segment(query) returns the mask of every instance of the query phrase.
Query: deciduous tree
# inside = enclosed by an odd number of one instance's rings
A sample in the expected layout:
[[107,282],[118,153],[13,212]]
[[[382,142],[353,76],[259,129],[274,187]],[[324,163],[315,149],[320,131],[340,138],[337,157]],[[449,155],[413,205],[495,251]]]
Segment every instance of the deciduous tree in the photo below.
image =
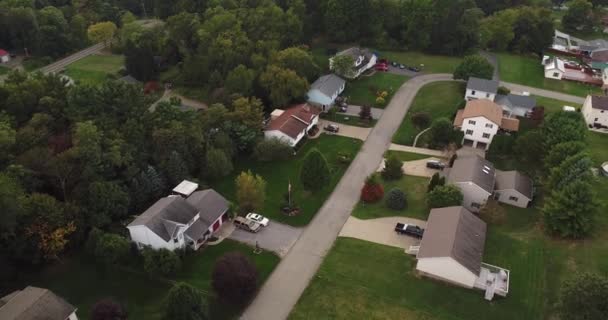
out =
[[589,234],[594,224],[594,216],[597,209],[597,203],[594,192],[591,186],[588,182],[577,180],[562,186],[558,189],[553,189],[550,196],[546,200],[542,210],[546,228],[551,233],[566,238],[581,238]]
[[96,43],[103,42],[105,44],[113,38],[115,33],[116,33],[117,29],[116,25],[113,22],[107,21],[103,22],[99,22],[88,27],[87,33],[88,37],[92,42]]
[[212,285],[215,291],[221,299],[235,305],[243,305],[249,301],[253,296],[257,289],[258,273],[256,267],[249,258],[239,252],[231,252],[225,254],[216,261],[212,275]]
[[285,69],[277,66],[271,65],[260,75],[260,84],[268,93],[270,99],[275,107],[282,106],[286,106],[297,99],[304,97],[305,94],[309,87],[309,85],[306,79],[297,75],[296,72],[290,69]]
[[428,193],[427,198],[427,203],[430,208],[437,208],[462,205],[463,198],[463,194],[456,186],[452,185],[436,186],[432,191]]
[[314,192],[319,191],[324,189],[330,179],[330,170],[327,161],[321,152],[317,149],[313,149],[308,152],[303,161],[300,171],[300,180],[305,189]]
[[472,55],[464,57],[463,61],[457,66],[453,74],[453,79],[460,79],[467,80],[471,77],[475,77],[485,79],[492,79],[494,68],[485,58],[479,55]]
[[91,320],[127,320],[127,313],[124,309],[122,305],[116,301],[110,298],[106,298],[98,301],[93,305],[91,312]]
[[209,319],[207,304],[202,294],[197,289],[190,285],[182,282],[178,282],[173,285],[166,298],[164,304],[165,308],[163,318],[165,320],[172,320],[176,319],[185,320],[205,320]]
[[585,273],[577,273],[571,278],[565,281],[561,287],[559,303],[557,309],[560,319],[580,320],[597,319],[603,319],[608,312],[608,278],[597,274]]
[[236,195],[239,206],[239,211],[245,213],[254,211],[263,207],[266,195],[266,182],[260,175],[255,175],[250,171],[242,172],[236,179]]

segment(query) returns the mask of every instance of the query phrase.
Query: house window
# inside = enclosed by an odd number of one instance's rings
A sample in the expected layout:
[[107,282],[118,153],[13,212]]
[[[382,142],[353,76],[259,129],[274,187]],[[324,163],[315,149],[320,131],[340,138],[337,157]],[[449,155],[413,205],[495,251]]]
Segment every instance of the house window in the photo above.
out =
[[482,137],[483,135],[483,138],[490,138],[491,135],[488,133],[483,133]]
[[518,201],[518,198],[514,196],[510,196],[509,199],[509,201]]
[[486,98],[489,98],[490,96],[490,94],[488,93],[486,93]]
[[475,208],[479,208],[478,209],[481,207],[481,204],[473,202],[472,204],[471,202],[471,207]]
[[465,134],[468,135],[472,135],[473,134],[473,130],[466,130]]
[[476,121],[472,120],[468,120],[468,123],[472,125],[475,125],[476,123]]
[[553,73],[553,77],[559,77],[559,73],[555,72]]
[[476,92],[474,89],[472,92],[471,90],[471,95],[475,95],[476,93]]
[[493,128],[493,124],[486,124],[485,127],[488,128]]
[[595,118],[594,122],[595,121],[598,121],[599,118]]

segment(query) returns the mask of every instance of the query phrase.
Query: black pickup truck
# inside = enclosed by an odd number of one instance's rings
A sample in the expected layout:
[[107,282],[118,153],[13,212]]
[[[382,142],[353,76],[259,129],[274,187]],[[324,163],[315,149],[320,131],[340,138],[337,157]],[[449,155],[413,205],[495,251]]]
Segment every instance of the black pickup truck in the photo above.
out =
[[395,232],[400,233],[398,234],[403,234],[414,237],[419,239],[423,237],[424,229],[414,225],[410,225],[401,223],[397,223],[395,227]]

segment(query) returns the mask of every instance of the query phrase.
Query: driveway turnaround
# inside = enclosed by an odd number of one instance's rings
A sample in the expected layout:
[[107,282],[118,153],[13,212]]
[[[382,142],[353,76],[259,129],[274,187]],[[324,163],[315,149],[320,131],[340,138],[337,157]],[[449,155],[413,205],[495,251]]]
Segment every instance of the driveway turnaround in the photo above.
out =
[[333,134],[346,137],[357,139],[365,141],[369,135],[371,128],[366,128],[354,126],[347,125],[322,119],[319,122],[319,128],[323,128],[329,124],[335,125],[339,127],[338,133],[332,133],[325,131],[322,129],[324,133],[329,134]]
[[238,228],[233,231],[228,238],[234,240],[253,246],[257,243],[262,249],[275,252],[281,257],[284,257],[300,236],[303,229],[293,227],[272,221],[265,227],[257,233],[248,232]]
[[426,221],[411,218],[401,217],[389,217],[374,219],[367,219],[363,220],[350,216],[339,234],[340,237],[349,237],[400,248],[407,249],[411,246],[419,245],[420,240],[412,237],[396,233],[394,229],[397,223],[411,224],[426,229]]

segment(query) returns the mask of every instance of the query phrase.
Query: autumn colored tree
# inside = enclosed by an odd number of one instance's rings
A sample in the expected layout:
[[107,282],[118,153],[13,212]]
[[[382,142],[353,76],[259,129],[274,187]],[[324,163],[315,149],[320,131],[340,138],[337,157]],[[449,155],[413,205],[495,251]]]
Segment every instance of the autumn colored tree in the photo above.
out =
[[383,186],[379,182],[378,174],[374,173],[367,178],[365,183],[361,191],[361,200],[367,203],[374,203],[379,201],[383,199],[384,194],[384,190]]
[[266,195],[266,181],[261,176],[254,174],[250,171],[242,172],[236,179],[236,195],[239,206],[239,211],[244,213],[254,211],[263,207]]
[[103,22],[99,22],[88,27],[87,33],[88,37],[92,42],[96,43],[103,42],[105,44],[112,39],[117,30],[117,26],[112,22],[107,21]]

